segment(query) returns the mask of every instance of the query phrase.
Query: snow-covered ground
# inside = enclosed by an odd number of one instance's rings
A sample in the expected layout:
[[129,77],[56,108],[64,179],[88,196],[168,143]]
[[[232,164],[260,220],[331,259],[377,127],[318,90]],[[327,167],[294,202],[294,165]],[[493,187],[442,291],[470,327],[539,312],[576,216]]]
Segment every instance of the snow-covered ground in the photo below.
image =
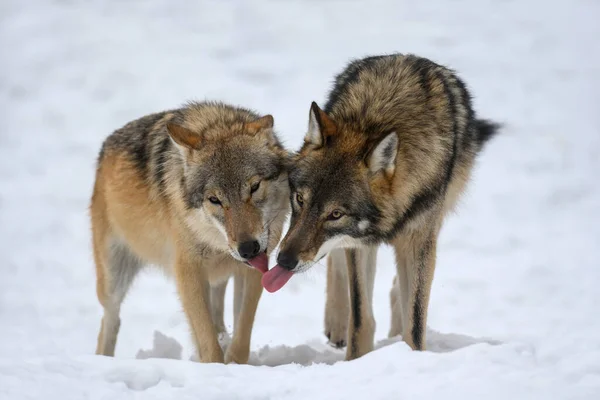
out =
[[[596,0],[546,1],[396,1],[147,1],[3,0],[0,6],[0,336],[0,399],[192,399],[600,399],[600,216],[600,91],[599,4]],[[93,356],[102,311],[96,299],[87,210],[97,151],[105,136],[131,119],[194,99],[220,99],[272,114],[287,146],[296,149],[301,141],[311,100],[323,101],[332,77],[352,57],[395,51],[419,53],[458,70],[472,89],[479,114],[505,122],[507,128],[485,150],[457,215],[449,219],[442,233],[430,310],[428,352],[413,352],[402,342],[386,339],[390,313],[388,299],[394,268],[390,249],[380,249],[375,298],[378,350],[353,362],[341,362],[343,353],[326,345],[323,329],[325,270],[317,268],[294,280],[279,293],[262,295],[253,336],[251,366],[205,365],[189,361],[193,351],[188,328],[172,283],[150,271],[137,281],[122,309],[122,324],[115,359]],[[228,292],[226,322],[232,326],[231,296]]]

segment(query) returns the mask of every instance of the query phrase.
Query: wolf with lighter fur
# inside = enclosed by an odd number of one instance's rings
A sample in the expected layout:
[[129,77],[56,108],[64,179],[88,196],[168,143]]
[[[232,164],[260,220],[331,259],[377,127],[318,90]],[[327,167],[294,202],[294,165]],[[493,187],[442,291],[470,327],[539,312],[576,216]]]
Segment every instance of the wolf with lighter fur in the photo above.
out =
[[325,316],[325,331],[331,342],[339,347],[347,345],[346,359],[359,358],[373,349],[375,326],[372,303],[377,247],[385,242],[395,249],[397,272],[391,295],[392,305],[392,336],[399,334],[412,349],[424,351],[428,305],[436,261],[437,240],[445,216],[452,210],[469,179],[476,158],[487,141],[496,133],[498,125],[476,117],[466,85],[453,71],[424,58],[412,55],[393,54],[352,61],[337,77],[324,109],[313,102],[309,114],[308,132],[289,172],[292,209],[290,228],[281,243],[276,266],[263,276],[263,287],[272,292],[280,289],[293,275],[307,270],[328,254],[327,297]]
[[[106,139],[100,152],[90,209],[94,256],[97,275],[97,296],[104,310],[96,353],[113,357],[120,325],[120,306],[134,278],[146,264],[158,265],[175,279],[177,288],[201,362],[224,362],[247,363],[254,318],[262,291],[260,274],[268,268],[268,256],[278,243],[289,208],[289,191],[286,168],[288,155],[281,145],[273,129],[273,116],[261,116],[252,111],[216,102],[192,102],[181,108],[148,115],[127,124]],[[218,334],[225,331],[223,320],[223,301],[227,279],[234,276],[234,334],[225,355],[219,344]]]

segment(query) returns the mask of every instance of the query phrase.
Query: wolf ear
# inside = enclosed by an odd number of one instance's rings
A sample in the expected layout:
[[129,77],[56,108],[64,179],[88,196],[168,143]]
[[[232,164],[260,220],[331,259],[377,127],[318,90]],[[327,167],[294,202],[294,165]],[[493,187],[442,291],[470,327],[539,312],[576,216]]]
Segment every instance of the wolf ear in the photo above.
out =
[[308,129],[304,141],[318,147],[320,147],[328,143],[328,139],[335,135],[337,132],[337,128],[335,123],[324,111],[320,109],[316,102],[312,102],[309,114],[309,120]]
[[172,140],[176,143],[180,150],[187,149],[191,150],[198,149],[202,140],[201,139],[200,135],[186,128],[181,126],[174,123],[167,123],[167,130]]
[[272,115],[266,115],[262,117],[250,122],[245,123],[245,128],[248,134],[255,136],[259,134],[263,135],[268,141],[269,144],[275,144],[277,141],[274,135],[273,129],[274,125],[274,119]]
[[245,126],[247,130],[250,134],[254,135],[264,130],[272,130],[274,125],[274,119],[272,115],[267,115],[250,122],[246,122]]
[[368,158],[368,166],[371,173],[376,173],[382,170],[387,174],[391,175],[394,173],[396,161],[398,141],[398,136],[394,131],[383,138],[374,148]]

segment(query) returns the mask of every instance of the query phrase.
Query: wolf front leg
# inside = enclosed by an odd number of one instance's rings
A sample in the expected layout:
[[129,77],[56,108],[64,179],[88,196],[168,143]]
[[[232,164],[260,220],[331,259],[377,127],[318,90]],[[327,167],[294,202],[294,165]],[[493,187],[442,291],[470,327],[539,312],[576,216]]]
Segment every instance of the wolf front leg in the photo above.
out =
[[348,271],[344,249],[335,249],[330,252],[327,258],[327,271],[325,317],[325,334],[330,344],[337,348],[342,348],[346,346],[347,341],[349,314],[349,298]]
[[237,325],[242,304],[244,292],[244,284],[245,279],[243,274],[237,274],[233,276],[234,284],[234,308],[233,312],[234,320],[233,318],[234,324],[234,331]]
[[224,359],[222,350],[218,341],[216,330],[212,320],[210,305],[210,293],[208,289],[208,282],[204,272],[200,261],[196,259],[191,259],[182,254],[177,257],[175,268],[175,273],[179,295],[190,326],[193,333],[200,360],[204,363],[223,363]]
[[391,338],[402,334],[403,329],[402,326],[402,304],[400,286],[400,279],[398,273],[394,278],[390,294],[391,322],[390,329],[388,335]]
[[348,273],[350,300],[350,315],[348,329],[348,340],[346,356],[346,360],[353,360],[373,350],[375,327],[375,320],[373,315],[372,302],[373,287],[376,263],[377,247],[369,247],[358,249],[346,249],[346,256]]
[[210,305],[212,320],[218,335],[225,333],[227,332],[224,321],[224,307],[225,297],[228,280],[223,281],[210,286]]
[[243,267],[244,271],[235,277],[236,281],[243,279],[243,294],[241,298],[240,310],[234,325],[234,334],[225,356],[225,363],[247,364],[249,358],[250,346],[252,332],[255,316],[262,291],[261,279],[262,275],[258,270]]
[[431,233],[420,237],[403,238],[394,244],[397,263],[397,274],[399,286],[401,307],[397,307],[395,312],[401,311],[401,315],[397,317],[401,323],[403,340],[414,350],[426,350],[426,333],[428,308],[436,261],[436,251],[437,233]]

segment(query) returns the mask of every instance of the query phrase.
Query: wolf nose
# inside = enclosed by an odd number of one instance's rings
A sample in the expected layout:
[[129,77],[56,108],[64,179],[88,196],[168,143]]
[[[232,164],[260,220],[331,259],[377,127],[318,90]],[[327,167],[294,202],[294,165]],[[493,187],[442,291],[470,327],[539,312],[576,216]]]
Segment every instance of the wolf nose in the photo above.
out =
[[257,256],[260,251],[260,245],[258,241],[248,241],[241,243],[238,248],[238,253],[239,251],[240,256],[248,260],[253,258]]
[[298,261],[295,256],[289,253],[282,252],[284,253],[278,253],[277,262],[278,264],[286,269],[291,271],[292,270],[297,266],[298,262]]

